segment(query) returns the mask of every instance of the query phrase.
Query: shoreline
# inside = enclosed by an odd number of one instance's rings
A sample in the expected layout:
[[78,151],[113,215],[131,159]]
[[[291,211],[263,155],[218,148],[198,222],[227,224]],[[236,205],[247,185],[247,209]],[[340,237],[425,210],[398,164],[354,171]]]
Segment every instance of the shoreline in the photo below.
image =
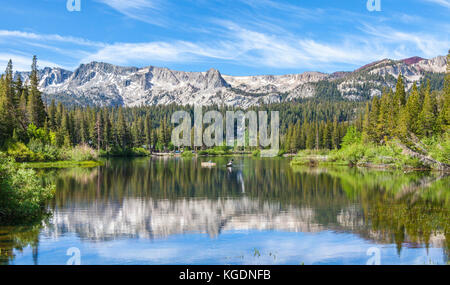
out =
[[[368,162],[353,164],[341,161],[328,161],[326,156],[305,156],[301,157],[301,160],[295,160],[296,155],[292,154],[286,154],[280,157],[290,160],[290,166],[307,166],[311,167],[328,166],[353,167],[372,169],[397,170],[401,170],[406,172],[413,171],[424,172],[428,171],[450,173],[450,170],[442,170],[433,168],[406,166],[400,168],[394,164],[380,164]],[[78,167],[85,168],[91,168],[104,165],[104,161],[94,161],[65,161],[43,162],[16,162],[16,164],[24,167],[25,168],[41,169],[50,168],[74,168]],[[183,158],[214,157],[231,157],[235,156],[248,157],[256,157],[249,153],[236,153],[212,155],[202,155],[194,154],[189,157],[184,157],[179,153],[153,153],[147,156],[132,157],[126,156],[114,156],[114,158],[137,158],[141,157],[158,158],[165,158],[169,157],[178,158]]]
[[102,166],[104,163],[101,161],[56,161],[52,162],[20,162],[15,164],[25,167],[24,168],[42,169],[49,168],[73,168],[77,167],[86,168],[91,168],[99,166]]
[[399,167],[394,164],[384,164],[368,162],[353,164],[349,162],[337,161],[328,161],[325,155],[321,160],[317,159],[317,156],[305,156],[300,158],[303,160],[294,160],[295,156],[290,163],[291,167],[294,166],[307,166],[311,167],[326,166],[339,166],[352,167],[372,169],[393,170],[400,170],[406,172],[411,172],[415,171],[420,172],[425,172],[429,171],[445,173],[450,173],[450,169],[443,169],[421,167],[407,166]]

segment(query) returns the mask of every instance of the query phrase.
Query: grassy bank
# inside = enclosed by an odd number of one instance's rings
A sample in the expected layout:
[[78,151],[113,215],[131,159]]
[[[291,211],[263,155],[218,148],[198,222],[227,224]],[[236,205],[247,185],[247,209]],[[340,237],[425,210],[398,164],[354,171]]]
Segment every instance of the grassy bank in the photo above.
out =
[[26,145],[21,142],[8,142],[3,150],[6,155],[12,158],[17,162],[45,162],[68,161],[96,161],[98,158],[98,152],[87,145],[78,145],[74,147],[59,147],[49,144],[44,144],[38,141],[31,141]]
[[25,168],[65,168],[78,167],[89,168],[103,165],[103,161],[58,161],[54,162],[37,162],[21,163],[21,165]]
[[[373,144],[355,143],[338,150],[304,150],[299,152],[291,161],[291,165],[344,165],[364,167],[400,169],[416,169],[418,170],[435,169],[434,165],[426,165],[420,159],[411,156],[407,154],[394,142],[389,142],[385,145],[379,146]],[[448,143],[436,144],[429,150],[429,157],[444,163],[449,163],[449,147]]]
[[16,141],[10,141],[3,147],[5,155],[12,158],[17,164],[22,164],[26,168],[59,168],[82,167],[94,167],[104,164],[98,159],[101,157],[138,157],[149,156],[151,153],[143,148],[132,148],[128,149],[114,148],[107,151],[103,150],[98,151],[87,145],[78,145],[74,147],[59,147],[49,144],[44,144],[38,141],[32,141],[26,145],[24,143]]
[[341,149],[327,150],[304,150],[299,152],[291,162],[291,165],[307,165],[330,164],[380,168],[405,169],[425,169],[450,170],[450,134],[447,133],[441,136],[428,137],[404,142],[396,138],[390,140],[385,138],[383,144],[377,144],[369,142],[365,142],[361,133],[354,128],[350,128],[343,140]]

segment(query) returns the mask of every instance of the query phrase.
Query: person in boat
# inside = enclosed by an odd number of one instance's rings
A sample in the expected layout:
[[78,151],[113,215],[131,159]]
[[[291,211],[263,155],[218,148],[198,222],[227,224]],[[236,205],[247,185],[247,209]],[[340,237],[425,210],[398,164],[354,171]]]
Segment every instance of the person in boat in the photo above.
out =
[[228,167],[232,167],[233,163],[233,159],[231,159],[227,164],[226,166]]

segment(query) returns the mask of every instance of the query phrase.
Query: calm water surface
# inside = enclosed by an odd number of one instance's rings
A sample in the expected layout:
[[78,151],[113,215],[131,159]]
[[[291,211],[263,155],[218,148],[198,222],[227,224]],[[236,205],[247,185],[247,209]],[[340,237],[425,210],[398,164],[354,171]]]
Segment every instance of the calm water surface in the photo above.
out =
[[46,170],[39,172],[45,183],[57,183],[56,197],[48,206],[50,217],[40,224],[29,227],[0,227],[0,264],[63,264],[78,259],[83,264],[363,264],[379,261],[383,264],[447,264],[450,250],[450,177],[435,173],[411,173],[339,168],[290,168],[288,159],[275,158],[261,159],[243,157],[235,159],[235,168],[225,168],[226,158],[215,158],[218,167],[210,169],[200,167],[200,160],[176,158],[156,159],[110,160],[103,166],[91,169]]

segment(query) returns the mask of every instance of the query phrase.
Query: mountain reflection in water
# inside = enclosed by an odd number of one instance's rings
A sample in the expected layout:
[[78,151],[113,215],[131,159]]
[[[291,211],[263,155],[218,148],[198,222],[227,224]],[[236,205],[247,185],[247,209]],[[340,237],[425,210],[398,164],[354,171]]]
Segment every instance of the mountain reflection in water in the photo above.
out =
[[[251,234],[255,231],[272,235],[288,237],[288,233],[330,233],[330,235],[349,234],[364,240],[369,244],[394,245],[398,255],[409,248],[436,248],[442,250],[442,259],[437,263],[446,263],[449,255],[450,212],[450,177],[437,173],[410,173],[342,168],[290,168],[288,159],[274,158],[235,158],[235,165],[232,170],[224,167],[200,168],[200,159],[165,158],[161,159],[108,160],[105,165],[94,169],[77,169],[42,171],[44,183],[55,182],[57,186],[56,198],[49,205],[52,215],[49,222],[32,231],[35,237],[31,243],[21,241],[20,237],[26,229],[1,229],[0,234],[1,262],[14,262],[14,255],[20,255],[20,251],[13,249],[31,246],[35,255],[41,239],[45,239],[49,247],[58,246],[55,241],[75,234],[79,242],[100,244],[117,241],[146,240],[156,243],[181,235],[207,235],[211,243],[218,242],[229,233],[244,232]],[[223,263],[227,261],[209,256],[204,262]],[[218,166],[226,163],[226,158],[214,158]],[[107,259],[92,259],[93,263],[110,263]],[[234,245],[231,241],[222,246],[232,249]],[[132,243],[127,243],[127,248],[133,248]],[[290,240],[296,244],[300,240]]]

